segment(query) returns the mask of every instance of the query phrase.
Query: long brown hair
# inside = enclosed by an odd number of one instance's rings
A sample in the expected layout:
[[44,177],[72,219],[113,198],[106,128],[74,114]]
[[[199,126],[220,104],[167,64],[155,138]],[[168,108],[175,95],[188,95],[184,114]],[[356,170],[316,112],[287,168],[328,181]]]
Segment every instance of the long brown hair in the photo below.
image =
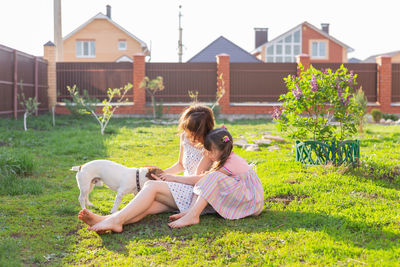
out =
[[216,149],[222,152],[219,161],[215,162],[214,163],[210,171],[215,171],[219,169],[224,166],[224,165],[231,154],[233,147],[233,139],[231,135],[226,128],[218,128],[209,132],[204,141],[204,148],[209,151]]
[[190,133],[190,136],[186,137],[193,143],[199,143],[203,144],[206,136],[214,127],[215,123],[214,115],[212,109],[206,106],[202,105],[193,105],[186,109],[182,114],[179,120],[178,128],[180,131],[180,133],[185,132]]

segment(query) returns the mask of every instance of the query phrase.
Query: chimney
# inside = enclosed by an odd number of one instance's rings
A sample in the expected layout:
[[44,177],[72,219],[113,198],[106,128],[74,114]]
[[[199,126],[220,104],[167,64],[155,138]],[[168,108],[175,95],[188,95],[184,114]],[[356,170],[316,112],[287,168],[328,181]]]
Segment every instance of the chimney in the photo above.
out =
[[329,35],[329,24],[327,23],[321,23],[321,27],[322,31]]
[[254,28],[255,32],[255,48],[256,48],[265,43],[268,42],[268,28]]
[[111,18],[111,7],[112,6],[108,5],[106,7],[106,15],[110,20]]

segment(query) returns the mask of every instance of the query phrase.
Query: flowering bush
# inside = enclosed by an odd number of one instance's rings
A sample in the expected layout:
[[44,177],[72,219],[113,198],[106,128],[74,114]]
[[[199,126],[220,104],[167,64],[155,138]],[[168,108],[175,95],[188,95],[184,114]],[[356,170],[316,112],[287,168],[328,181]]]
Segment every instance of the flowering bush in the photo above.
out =
[[[358,76],[351,71],[350,72],[342,65],[339,69],[334,72],[330,69],[322,71],[311,67],[305,72],[303,66],[300,66],[301,72],[299,76],[288,75],[284,80],[288,89],[287,93],[280,96],[279,100],[283,102],[283,107],[274,107],[273,117],[278,123],[277,127],[282,131],[288,131],[293,137],[304,139],[312,137],[313,139],[322,141],[332,139],[344,140],[357,132],[357,118],[360,112],[353,97],[353,86],[356,85],[356,77]],[[331,123],[333,119],[338,123]]]

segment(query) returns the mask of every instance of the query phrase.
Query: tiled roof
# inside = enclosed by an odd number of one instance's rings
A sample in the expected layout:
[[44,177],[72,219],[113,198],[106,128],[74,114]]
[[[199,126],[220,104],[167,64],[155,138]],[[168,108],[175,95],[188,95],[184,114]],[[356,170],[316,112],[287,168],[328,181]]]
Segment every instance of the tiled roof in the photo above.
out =
[[230,62],[262,62],[254,56],[249,53],[221,35],[220,37],[215,40],[189,60],[186,62],[216,62],[216,55],[223,53],[230,55]]

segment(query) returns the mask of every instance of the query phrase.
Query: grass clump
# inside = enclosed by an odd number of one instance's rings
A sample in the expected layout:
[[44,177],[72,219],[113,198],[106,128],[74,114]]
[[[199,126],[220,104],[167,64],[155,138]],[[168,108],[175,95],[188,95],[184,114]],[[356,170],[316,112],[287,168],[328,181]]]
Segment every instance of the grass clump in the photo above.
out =
[[34,171],[35,164],[34,160],[32,156],[24,152],[12,152],[4,151],[0,153],[0,175],[3,176],[14,175],[25,176],[30,174]]

